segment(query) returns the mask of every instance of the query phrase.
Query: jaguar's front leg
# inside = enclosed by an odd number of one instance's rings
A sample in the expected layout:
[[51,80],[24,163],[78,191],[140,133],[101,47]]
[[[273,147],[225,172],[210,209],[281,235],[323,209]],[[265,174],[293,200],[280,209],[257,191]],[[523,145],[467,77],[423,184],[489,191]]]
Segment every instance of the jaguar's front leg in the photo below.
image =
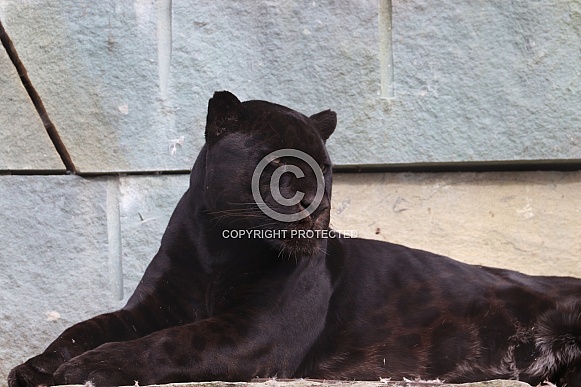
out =
[[220,380],[245,381],[257,376],[266,377],[271,376],[290,377],[298,366],[309,343],[297,345],[301,339],[294,339],[294,343],[280,338],[284,334],[274,325],[266,325],[261,321],[240,318],[240,316],[227,315],[166,329],[142,338],[126,342],[108,343],[78,356],[63,364],[55,374],[56,384],[80,384],[90,381],[96,386],[131,385],[136,381],[142,385],[186,381]]
[[329,289],[323,280],[311,286],[312,296],[306,299],[294,297],[296,293],[292,287],[287,294],[281,295],[280,304],[234,311],[196,322],[161,330],[144,337],[124,342],[108,343],[78,356],[63,364],[55,374],[55,382],[62,384],[78,384],[91,380],[97,387],[113,385],[132,385],[137,381],[141,385],[189,381],[206,381],[211,380],[244,381],[257,377],[292,377],[324,327],[328,302]]

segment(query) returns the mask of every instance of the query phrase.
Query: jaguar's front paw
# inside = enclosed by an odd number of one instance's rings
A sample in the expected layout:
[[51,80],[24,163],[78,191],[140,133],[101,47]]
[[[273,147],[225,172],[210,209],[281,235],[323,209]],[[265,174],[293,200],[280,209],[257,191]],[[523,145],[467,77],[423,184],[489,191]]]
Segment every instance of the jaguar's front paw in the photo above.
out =
[[101,350],[99,348],[84,353],[61,365],[54,374],[54,381],[58,384],[83,384],[89,381],[94,385],[98,387],[116,386],[123,385],[133,385],[138,378],[129,374],[130,372],[123,367],[124,361],[109,352]]
[[30,359],[24,363],[14,368],[8,375],[8,387],[49,386],[54,385],[53,373],[64,361],[62,357],[56,352],[47,352]]

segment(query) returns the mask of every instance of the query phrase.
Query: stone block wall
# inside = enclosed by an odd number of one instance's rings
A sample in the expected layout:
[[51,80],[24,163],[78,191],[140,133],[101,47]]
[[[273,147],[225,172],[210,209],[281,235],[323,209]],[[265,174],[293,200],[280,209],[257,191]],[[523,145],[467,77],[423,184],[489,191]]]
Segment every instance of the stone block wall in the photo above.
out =
[[[188,184],[187,174],[201,146],[207,101],[215,90],[230,89],[242,99],[266,99],[310,114],[332,107],[339,115],[338,129],[329,142],[330,153],[340,172],[362,169],[381,172],[335,174],[332,220],[334,228],[355,230],[359,236],[391,241],[448,255],[467,262],[518,269],[531,274],[571,275],[581,277],[581,171],[581,114],[578,107],[581,90],[581,4],[580,0],[488,1],[447,0],[436,5],[420,0],[242,2],[181,0],[80,2],[72,0],[0,0],[0,241],[0,387],[11,367],[42,350],[65,327],[96,314],[121,307],[155,253],[171,212]],[[390,169],[470,168],[503,169],[516,166],[528,172],[390,173]],[[534,171],[536,164],[553,171]]]

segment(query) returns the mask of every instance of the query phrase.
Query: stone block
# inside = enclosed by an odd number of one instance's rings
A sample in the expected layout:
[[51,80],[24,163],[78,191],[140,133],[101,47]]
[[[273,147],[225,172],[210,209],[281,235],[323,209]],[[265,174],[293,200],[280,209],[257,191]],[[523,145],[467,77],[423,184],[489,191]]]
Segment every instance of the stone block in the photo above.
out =
[[581,49],[581,6],[578,1],[557,1],[545,0],[534,3],[517,0],[484,3],[467,1],[447,2],[436,8],[427,0],[393,2],[393,48],[395,75],[395,98],[387,103],[366,107],[362,110],[371,118],[360,132],[371,133],[375,141],[359,141],[370,147],[371,157],[366,158],[366,163],[405,162],[437,162],[567,160],[581,158],[581,113],[577,107],[581,84],[579,80],[581,57],[575,51]]
[[178,202],[189,186],[189,175],[164,175],[160,176],[128,176],[120,178],[120,209],[123,262],[123,286],[124,292],[123,296],[126,300],[133,292],[151,260],[158,251],[162,236],[168,224],[170,218]]
[[367,174],[336,174],[334,178],[331,222],[334,229],[353,230],[361,237],[384,240],[438,253],[468,263],[513,269],[534,275],[581,276],[581,229],[579,220],[581,213],[581,172],[528,172],[524,173],[435,173]]
[[50,139],[37,112],[21,82],[17,72],[4,48],[0,44],[0,85],[2,85],[0,103],[0,172],[13,170],[20,171],[24,170],[33,171],[51,171],[55,172],[64,171],[65,168]]
[[106,213],[107,192],[109,185],[107,179],[100,178],[88,180],[73,176],[0,176],[0,238],[2,245],[0,252],[0,334],[0,385],[5,385],[8,372],[14,366],[30,357],[39,353],[66,328],[74,323],[121,306],[111,292],[110,269],[108,254],[108,229]]
[[[50,117],[69,152],[75,165],[81,173],[98,172],[148,171],[189,169],[193,163],[192,156],[197,152],[203,133],[200,127],[193,122],[188,94],[181,97],[188,103],[182,107],[160,92],[160,71],[157,34],[158,30],[158,2],[117,2],[112,0],[80,3],[73,0],[26,2],[6,0],[0,10],[0,16]],[[177,145],[175,155],[170,151],[171,140],[178,140],[184,135],[183,145]],[[205,120],[203,114],[196,119]]]

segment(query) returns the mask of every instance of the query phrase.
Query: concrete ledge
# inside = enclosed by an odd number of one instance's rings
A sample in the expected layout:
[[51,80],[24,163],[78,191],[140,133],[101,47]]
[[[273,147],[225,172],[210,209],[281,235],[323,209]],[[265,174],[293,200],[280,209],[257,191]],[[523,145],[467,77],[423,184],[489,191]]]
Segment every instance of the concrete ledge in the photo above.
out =
[[[175,383],[160,385],[152,385],[148,387],[223,387],[316,387],[325,386],[348,387],[430,387],[434,386],[441,387],[452,386],[475,387],[531,387],[527,383],[511,380],[497,380],[459,384],[446,384],[439,381],[391,381],[384,379],[377,381],[321,381],[305,379],[293,380],[273,380],[262,382],[204,382],[182,383]],[[91,382],[84,385],[69,385],[60,387],[72,387],[76,386],[91,387]],[[137,383],[130,387],[139,387]]]

